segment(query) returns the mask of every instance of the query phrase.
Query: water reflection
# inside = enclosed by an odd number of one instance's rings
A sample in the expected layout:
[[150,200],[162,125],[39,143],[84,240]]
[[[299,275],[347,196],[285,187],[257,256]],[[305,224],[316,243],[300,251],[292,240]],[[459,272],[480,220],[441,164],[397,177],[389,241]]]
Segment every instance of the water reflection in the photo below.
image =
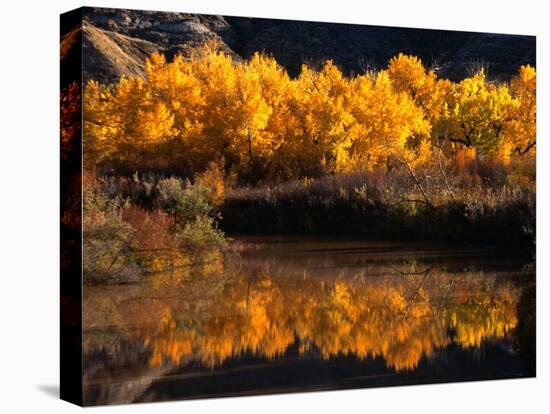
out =
[[346,245],[335,251],[325,244],[271,243],[267,245],[243,244],[239,258],[213,266],[189,279],[156,277],[146,284],[87,288],[84,307],[85,331],[85,393],[89,403],[131,402],[144,393],[154,380],[182,367],[190,367],[185,373],[206,375],[222,368],[226,362],[254,358],[269,361],[285,360],[289,349],[297,348],[297,359],[314,359],[328,363],[342,357],[353,357],[359,364],[382,359],[387,370],[396,373],[414,373],[421,361],[450,346],[457,346],[465,350],[482,348],[483,343],[509,340],[518,324],[518,306],[523,290],[523,280],[531,278],[504,261],[475,254],[427,250],[407,251],[373,245],[366,246]]

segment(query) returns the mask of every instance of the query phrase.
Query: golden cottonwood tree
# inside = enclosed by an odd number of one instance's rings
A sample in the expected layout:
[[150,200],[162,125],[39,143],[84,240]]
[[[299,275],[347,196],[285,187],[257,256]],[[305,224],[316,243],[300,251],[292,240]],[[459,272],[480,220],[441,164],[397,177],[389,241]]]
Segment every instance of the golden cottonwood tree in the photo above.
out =
[[533,67],[527,65],[520,68],[519,73],[516,77],[512,78],[510,85],[510,91],[514,99],[514,103],[511,107],[509,113],[509,119],[505,126],[505,139],[509,144],[512,150],[520,154],[524,154],[535,148],[536,142],[536,73]]
[[452,90],[452,83],[446,79],[438,79],[434,71],[426,69],[418,57],[401,54],[391,59],[388,66],[388,74],[392,82],[394,89],[398,92],[406,92],[412,98],[415,103],[421,107],[427,120],[432,123],[446,112],[446,103]]
[[457,83],[438,78],[436,73],[426,69],[418,58],[401,54],[390,60],[387,70],[347,77],[329,60],[319,71],[304,65],[299,76],[293,79],[272,57],[256,54],[246,61],[237,61],[220,50],[218,45],[210,43],[192,51],[190,57],[176,56],[170,63],[161,55],[152,55],[146,62],[145,78],[122,78],[113,85],[102,85],[92,80],[86,85],[84,97],[84,142],[87,160],[94,164],[113,167],[125,165],[133,170],[183,171],[190,175],[204,171],[211,162],[224,162],[226,171],[234,171],[240,180],[284,179],[361,170],[385,169],[390,165],[403,165],[415,177],[414,168],[430,161],[435,150],[440,158],[443,150],[448,157],[459,157],[459,149],[472,150],[478,156],[495,156],[506,162],[512,152],[522,154],[530,151],[536,143],[536,77],[534,68],[524,66],[510,84],[490,82],[482,71]]
[[256,61],[235,66],[235,87],[230,97],[231,109],[225,116],[230,117],[229,133],[228,151],[238,159],[242,169],[250,169],[254,170],[254,166],[259,162],[270,158],[273,150],[272,136],[267,130],[272,109],[264,97],[262,79],[262,74],[257,70],[259,65]]
[[456,85],[448,101],[448,113],[441,117],[438,131],[444,135],[444,139],[453,146],[458,146],[475,149],[478,155],[485,155],[497,152],[503,142],[504,136],[503,131],[507,121],[509,112],[513,104],[513,99],[506,85],[497,85],[488,81],[483,69],[471,77],[465,79]]
[[[353,119],[349,110],[350,95],[349,82],[331,61],[327,61],[320,71],[316,71],[304,65],[301,73],[296,82],[295,96],[292,101],[293,110],[292,115],[298,118],[295,122],[296,128],[291,149],[296,154],[302,154],[298,163],[304,161],[306,173],[310,171],[314,173],[320,171],[333,172],[343,169],[347,162],[351,143],[349,132]],[[290,153],[290,160],[294,157]]]
[[350,165],[358,169],[372,169],[376,167],[382,167],[392,158],[413,167],[416,163],[424,162],[429,152],[429,146],[427,140],[430,130],[430,124],[425,118],[422,110],[407,93],[394,91],[388,72],[382,71],[372,77],[367,75],[361,76],[351,81],[353,99],[351,105],[351,112],[355,120],[353,131],[353,140],[350,149],[351,160]]
[[174,124],[174,116],[164,102],[159,100],[152,94],[148,84],[140,78],[123,78],[113,87],[103,87],[92,81],[88,83],[84,103],[85,151],[99,162],[107,158],[138,163],[144,160],[147,155],[157,149],[158,145],[168,141],[175,135]]

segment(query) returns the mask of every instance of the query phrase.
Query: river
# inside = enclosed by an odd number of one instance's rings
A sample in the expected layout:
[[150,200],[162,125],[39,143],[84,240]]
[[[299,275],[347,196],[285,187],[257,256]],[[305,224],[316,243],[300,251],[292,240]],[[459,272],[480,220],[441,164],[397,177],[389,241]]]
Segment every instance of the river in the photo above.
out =
[[233,252],[227,260],[210,262],[190,275],[158,275],[138,284],[86,287],[84,291],[83,332],[84,401],[86,405],[123,403],[177,399],[415,384],[528,377],[535,375],[535,269],[529,260],[513,252],[440,245],[411,244],[289,237],[238,237],[233,242]]

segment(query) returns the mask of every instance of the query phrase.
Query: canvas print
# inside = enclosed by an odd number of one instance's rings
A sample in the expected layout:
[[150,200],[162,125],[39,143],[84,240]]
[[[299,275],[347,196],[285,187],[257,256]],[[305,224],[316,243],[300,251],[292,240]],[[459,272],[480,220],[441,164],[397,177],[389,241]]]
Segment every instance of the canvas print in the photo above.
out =
[[535,36],[482,33],[84,7],[61,16],[61,397],[81,405],[94,405],[530,377],[536,374],[535,240],[536,236],[536,59]]

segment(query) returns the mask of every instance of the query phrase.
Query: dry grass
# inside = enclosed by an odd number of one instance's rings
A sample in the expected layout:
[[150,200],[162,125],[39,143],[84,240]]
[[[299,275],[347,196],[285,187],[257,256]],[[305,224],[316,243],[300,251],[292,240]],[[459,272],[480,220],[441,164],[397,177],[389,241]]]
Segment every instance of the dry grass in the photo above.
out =
[[417,175],[429,198],[427,203],[415,183],[406,172],[395,170],[389,173],[360,173],[290,181],[279,184],[237,188],[227,191],[225,204],[222,208],[222,227],[230,232],[331,234],[393,239],[434,240],[483,244],[501,244],[533,246],[535,235],[535,206],[536,202],[534,169],[526,168],[524,164],[507,166],[489,161],[472,160],[462,165],[446,165],[446,180],[432,168],[419,169]]

